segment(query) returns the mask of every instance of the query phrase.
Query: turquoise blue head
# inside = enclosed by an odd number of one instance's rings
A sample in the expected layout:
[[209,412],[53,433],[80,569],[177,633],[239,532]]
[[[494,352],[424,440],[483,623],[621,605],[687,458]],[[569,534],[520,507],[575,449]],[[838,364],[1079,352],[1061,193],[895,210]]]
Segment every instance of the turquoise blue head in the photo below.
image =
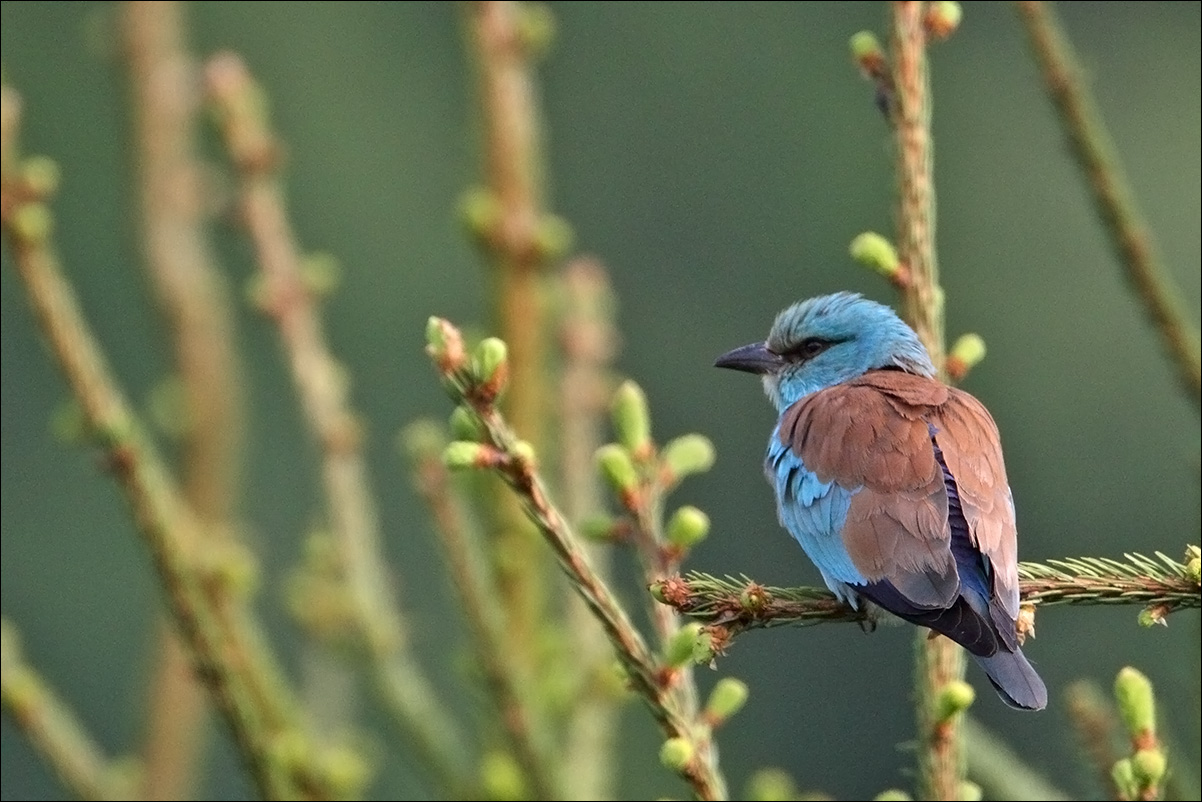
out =
[[893,368],[924,376],[933,376],[935,371],[928,354],[915,333],[891,308],[854,293],[842,292],[797,302],[777,316],[766,340],[735,349],[718,358],[715,365],[761,375],[766,393],[780,412],[805,395],[850,380],[874,369]]

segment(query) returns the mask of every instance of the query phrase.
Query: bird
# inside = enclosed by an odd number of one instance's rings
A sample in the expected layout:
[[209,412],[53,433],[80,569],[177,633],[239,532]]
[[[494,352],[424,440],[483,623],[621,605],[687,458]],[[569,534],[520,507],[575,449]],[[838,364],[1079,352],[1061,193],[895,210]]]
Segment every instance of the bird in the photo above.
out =
[[714,366],[757,374],[778,415],[769,442],[763,470],[775,493],[779,521],[819,570],[828,589],[854,609],[881,610],[946,636],[963,647],[983,670],[1004,703],[1019,710],[1040,710],[1047,706],[1047,687],[1020,648],[1018,633],[1019,596],[1015,508],[1004,465],[998,428],[984,405],[969,393],[941,382],[930,357],[916,333],[891,308],[855,293],[840,292],[797,302],[777,315],[766,340],[739,347],[720,356]]

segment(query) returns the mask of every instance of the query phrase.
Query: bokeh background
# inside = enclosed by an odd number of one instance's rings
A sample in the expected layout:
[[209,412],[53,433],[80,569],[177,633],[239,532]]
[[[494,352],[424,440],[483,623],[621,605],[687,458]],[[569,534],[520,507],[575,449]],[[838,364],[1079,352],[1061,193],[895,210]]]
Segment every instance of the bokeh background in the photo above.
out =
[[[559,35],[541,70],[552,208],[572,222],[579,248],[603,259],[618,293],[623,344],[617,367],[646,388],[660,439],[699,430],[717,443],[718,464],[674,497],[707,509],[715,526],[688,566],[778,584],[819,584],[817,573],[778,525],[759,465],[773,414],[753,379],[710,368],[719,352],[763,336],[777,310],[802,297],[847,288],[893,303],[894,291],[847,258],[848,241],[866,228],[890,233],[893,180],[888,132],[846,50],[852,32],[884,28],[884,3],[629,3],[551,2]],[[1176,557],[1199,533],[1199,421],[1112,256],[1009,4],[968,4],[960,32],[932,51],[940,255],[951,336],[979,331],[990,353],[965,384],[990,407],[1002,430],[1026,559],[1162,550]],[[190,2],[194,51],[239,50],[267,89],[289,156],[288,199],[302,246],[332,252],[343,265],[343,286],[325,307],[328,337],[354,379],[354,400],[373,436],[368,454],[390,556],[421,652],[449,692],[463,657],[460,626],[427,522],[392,440],[406,421],[450,411],[421,350],[426,316],[486,322],[489,284],[455,217],[458,198],[480,176],[473,77],[453,3]],[[50,419],[68,393],[40,338],[6,251],[0,279],[2,611],[20,627],[28,654],[113,755],[136,745],[158,592],[117,490],[92,453],[55,440]],[[55,207],[60,255],[129,395],[141,404],[170,367],[169,351],[139,259],[126,83],[109,2],[5,2],[0,10],[3,71],[25,98],[24,148],[57,159],[65,176]],[[911,782],[910,629],[828,626],[747,634],[701,683],[732,673],[751,685],[750,703],[718,736],[733,788],[764,764],[787,767],[803,787],[855,799]],[[1199,307],[1200,4],[1196,2],[1060,4],[1138,195],[1196,325]],[[1199,765],[1199,614],[1189,611],[1150,631],[1135,626],[1136,608],[1049,609],[1040,615],[1038,637],[1027,649],[1053,693],[1049,710],[1036,716],[1004,710],[972,667],[968,678],[982,690],[973,712],[1038,769],[1081,798],[1102,793],[1070,737],[1061,692],[1072,679],[1091,676],[1108,687],[1120,666],[1135,663],[1155,681],[1175,755]],[[315,510],[315,464],[271,325],[244,308],[238,321],[251,405],[244,512],[266,576],[259,604],[286,654],[300,636],[283,611],[281,586]],[[627,709],[622,794],[642,798],[686,792],[655,760],[659,738],[641,704]],[[4,799],[58,798],[62,790],[6,717],[0,727]],[[251,792],[219,730],[203,791],[221,799]],[[226,220],[215,227],[226,271],[240,286],[251,272],[248,245]],[[426,792],[402,759],[383,763],[375,791],[419,798]]]

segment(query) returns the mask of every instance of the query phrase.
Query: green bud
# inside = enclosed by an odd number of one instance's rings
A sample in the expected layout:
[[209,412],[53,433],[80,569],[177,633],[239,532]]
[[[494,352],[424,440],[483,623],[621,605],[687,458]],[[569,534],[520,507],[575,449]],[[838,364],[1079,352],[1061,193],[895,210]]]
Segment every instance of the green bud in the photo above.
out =
[[579,523],[578,528],[582,535],[590,540],[605,542],[612,539],[616,528],[616,522],[614,518],[604,513],[598,513],[587,517]]
[[677,482],[690,475],[707,471],[711,468],[715,460],[715,452],[712,442],[705,436],[698,434],[686,434],[672,440],[664,448],[661,453],[661,461],[670,482]]
[[487,432],[479,418],[469,407],[461,405],[455,408],[451,414],[449,423],[451,435],[456,440],[475,442],[481,442],[486,438]]
[[1186,576],[1196,584],[1202,584],[1202,548],[1194,545],[1188,545],[1186,551],[1185,557],[1186,567]]
[[668,523],[666,529],[666,537],[669,543],[681,548],[691,548],[699,543],[707,536],[710,526],[710,520],[704,512],[694,506],[683,506],[675,511]]
[[26,159],[21,166],[21,180],[25,187],[26,191],[39,200],[46,198],[54,194],[60,183],[61,172],[57,163],[48,157],[44,156],[33,156]]
[[259,574],[257,561],[253,553],[247,547],[235,540],[231,540],[219,544],[206,547],[203,559],[206,576],[222,589],[224,595],[246,598],[250,596],[258,586]]
[[554,215],[546,215],[539,222],[534,233],[534,244],[541,259],[546,262],[552,262],[562,258],[570,251],[574,241],[574,233],[569,223],[562,218]]
[[1116,789],[1119,793],[1119,798],[1129,800],[1136,799],[1139,794],[1139,784],[1135,777],[1131,759],[1123,758],[1114,763],[1111,770],[1111,777]]
[[855,61],[862,66],[873,61],[883,61],[884,57],[883,49],[875,34],[869,31],[860,31],[853,35],[849,42],[850,50]]
[[746,684],[736,678],[724,677],[716,683],[705,706],[705,714],[713,727],[725,721],[742,709],[748,698],[749,690]]
[[532,470],[536,465],[536,456],[534,448],[530,442],[524,440],[520,440],[513,443],[509,450],[510,456],[517,462]]
[[501,206],[495,195],[490,191],[482,187],[477,187],[468,190],[460,200],[460,215],[470,234],[481,240],[486,239],[492,235],[501,217]]
[[980,802],[984,797],[983,788],[976,783],[968,780],[964,780],[959,783],[957,798],[965,802]]
[[485,467],[489,461],[488,456],[489,447],[477,442],[461,441],[453,441],[447,445],[442,454],[443,463],[448,469],[455,470],[471,469]]
[[[446,434],[442,425],[430,419],[417,419],[406,425],[396,435],[396,445],[401,454],[405,455],[411,460],[421,460],[441,453],[447,444]],[[456,437],[456,439],[468,439],[466,438]]]
[[509,367],[507,345],[503,340],[495,337],[488,337],[481,341],[474,350],[472,358],[472,373],[481,386],[487,389],[490,395],[494,397],[502,391],[508,378]]
[[513,758],[504,752],[493,751],[484,755],[481,764],[481,781],[489,799],[500,800],[519,800],[528,798],[521,769]]
[[657,602],[666,604],[668,600],[666,593],[666,587],[664,582],[653,582],[648,588],[651,595]]
[[1144,788],[1157,788],[1163,780],[1167,770],[1167,759],[1163,751],[1157,747],[1137,750],[1130,759],[1130,765],[1134,779]]
[[755,771],[749,781],[745,797],[754,802],[786,802],[800,798],[799,794],[795,783],[788,773],[778,768],[765,768]]
[[960,3],[953,0],[939,0],[928,4],[924,21],[927,31],[935,39],[945,39],[955,32],[961,22],[963,13]]
[[666,740],[660,749],[660,760],[665,767],[679,772],[685,771],[695,755],[695,749],[692,743],[684,737],[674,737]]
[[896,250],[892,244],[883,236],[874,232],[864,232],[855,237],[852,241],[849,248],[850,255],[857,261],[870,268],[887,278],[892,279],[897,275],[900,268],[900,261]]
[[19,238],[27,243],[34,244],[43,244],[50,236],[53,229],[53,218],[48,208],[45,204],[37,202],[27,202],[19,205],[13,213],[11,226],[14,233]]
[[913,798],[906,792],[899,789],[887,789],[874,797],[874,802],[910,802]]
[[322,775],[335,790],[334,797],[346,799],[360,797],[371,775],[371,769],[363,756],[346,746],[336,746],[325,750],[319,755],[317,763]]
[[1167,626],[1166,614],[1171,610],[1167,605],[1161,603],[1150,605],[1142,609],[1138,615],[1137,619],[1138,623],[1141,627],[1151,627],[1156,625]]
[[595,455],[595,459],[602,473],[613,489],[620,494],[632,492],[638,487],[638,475],[630,455],[627,450],[616,444],[608,444],[598,449]]
[[1155,732],[1155,705],[1153,689],[1147,677],[1136,669],[1128,666],[1121,669],[1117,676],[1115,684],[1115,696],[1118,707],[1129,734],[1133,740],[1146,734]]
[[673,668],[684,666],[693,660],[698,640],[702,633],[702,625],[697,622],[690,622],[685,624],[672,635],[666,646],[664,657],[665,663]]
[[462,369],[467,362],[466,351],[461,333],[449,321],[433,316],[428,319],[426,328],[427,354],[436,361],[440,372],[449,373]]
[[967,333],[958,338],[947,358],[947,372],[957,381],[963,378],[968,372],[986,357],[986,348],[984,340],[978,335],[974,333]]
[[314,252],[304,256],[301,261],[301,275],[304,286],[312,296],[320,298],[327,297],[335,291],[341,282],[341,265],[333,255],[325,252]]
[[540,3],[524,3],[518,6],[517,25],[518,37],[530,57],[536,59],[543,57],[549,50],[553,43],[556,32],[556,23],[552,13],[548,7]]
[[936,716],[938,721],[946,721],[955,715],[968,709],[975,700],[975,691],[972,686],[962,680],[953,680],[941,687],[936,704]]
[[614,395],[611,407],[611,415],[614,428],[619,443],[633,455],[640,458],[651,450],[650,418],[647,400],[642,389],[634,382],[629,380],[622,383]]

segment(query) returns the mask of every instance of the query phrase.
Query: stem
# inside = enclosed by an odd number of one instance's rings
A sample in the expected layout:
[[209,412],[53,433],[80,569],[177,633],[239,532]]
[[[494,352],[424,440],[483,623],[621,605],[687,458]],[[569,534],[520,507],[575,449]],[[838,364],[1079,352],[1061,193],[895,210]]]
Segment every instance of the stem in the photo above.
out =
[[71,711],[25,661],[17,633],[8,620],[4,618],[0,623],[0,697],[16,725],[29,739],[71,793],[86,800],[116,800],[129,797],[130,789],[121,787],[102,752]]
[[[123,5],[123,21],[131,84],[140,172],[141,212],[146,262],[173,337],[177,366],[185,398],[186,432],[183,445],[183,489],[186,500],[196,514],[203,542],[190,545],[196,550],[231,537],[242,430],[241,399],[228,290],[214,263],[203,229],[200,166],[196,158],[194,137],[199,100],[197,85],[198,69],[185,48],[182,4],[174,2],[130,2]],[[192,797],[197,765],[202,756],[206,720],[203,687],[193,676],[187,651],[179,642],[169,623],[160,624],[157,665],[151,687],[140,796],[149,799]]]
[[266,310],[276,323],[310,432],[321,448],[325,503],[357,629],[371,660],[373,673],[406,732],[440,782],[449,788],[461,786],[463,738],[409,649],[400,612],[380,550],[379,524],[361,446],[361,426],[347,404],[347,383],[326,344],[316,304],[305,283],[298,246],[292,232],[279,175],[280,146],[270,127],[262,94],[239,57],[228,52],[212,58],[207,67],[208,93],[219,108],[226,145],[239,172],[241,212],[257,253]]
[[[945,356],[942,289],[939,285],[935,246],[935,204],[931,132],[931,101],[926,56],[927,37],[923,21],[924,3],[906,0],[893,2],[892,42],[896,104],[894,120],[897,143],[899,191],[898,216],[898,253],[911,278],[904,290],[906,316],[942,374]],[[963,679],[965,662],[961,648],[944,636],[929,638],[926,630],[921,630],[916,641],[917,658],[916,689],[919,733],[919,794],[924,799],[949,800],[958,798],[963,775],[958,732],[960,716],[937,722],[934,713],[941,689],[950,682]]]
[[[561,331],[565,362],[560,383],[560,405],[561,413],[560,462],[563,481],[565,511],[570,520],[579,521],[602,508],[593,455],[602,442],[601,424],[613,384],[609,368],[617,349],[612,290],[604,266],[595,260],[584,258],[571,261],[562,273],[565,302]],[[611,654],[595,619],[579,597],[572,594],[566,611],[572,661],[584,685],[570,713],[562,763],[573,768],[564,776],[566,797],[578,799],[613,799],[616,783],[615,740],[618,711],[612,694],[601,677],[610,670]],[[610,549],[586,543],[585,551],[600,576],[610,577]]]
[[1132,287],[1161,336],[1166,351],[1195,407],[1202,404],[1202,363],[1198,328],[1189,322],[1185,304],[1161,258],[1159,248],[1135,200],[1118,154],[1079,66],[1078,59],[1053,10],[1041,2],[1017,2],[1017,10],[1029,36],[1049,94],[1059,113],[1077,160],[1086,177],[1098,211]]
[[[485,242],[497,283],[496,314],[499,335],[508,344],[512,374],[503,408],[515,427],[541,454],[545,441],[550,391],[546,361],[545,252],[537,245],[537,233],[544,216],[540,127],[531,54],[519,25],[524,10],[518,2],[492,0],[468,4],[469,37],[478,66],[484,131],[485,169],[488,191],[498,210]],[[508,493],[499,496],[495,516],[494,568],[510,632],[510,648],[533,669],[537,650],[538,629],[545,598],[545,558],[534,532]]]
[[963,718],[962,726],[968,775],[983,787],[990,800],[1045,800],[1049,802],[1066,802],[1074,798],[1037,773],[1005,744],[999,737],[970,716]]
[[209,555],[212,565],[199,564],[188,544],[195,543],[199,525],[157,452],[144,434],[115,383],[48,240],[51,221],[48,211],[17,172],[16,135],[20,100],[10,88],[3,87],[0,205],[4,227],[12,248],[18,275],[23,281],[39,323],[81,407],[90,430],[98,435],[111,469],[127,498],[136,524],[145,539],[177,623],[245,758],[261,793],[266,796],[328,795],[320,777],[298,776],[300,767],[282,764],[272,746],[295,727],[295,706],[275,663],[245,611],[240,587],[228,577],[253,571],[248,555]]
[[443,442],[431,438],[423,442],[415,435],[411,453],[417,489],[431,511],[457,593],[487,685],[512,749],[530,781],[533,794],[540,799],[555,799],[558,794],[551,749],[533,720],[534,710],[530,697],[531,682],[509,652],[503,616],[494,603],[497,595],[479,539],[471,529],[440,456]]

